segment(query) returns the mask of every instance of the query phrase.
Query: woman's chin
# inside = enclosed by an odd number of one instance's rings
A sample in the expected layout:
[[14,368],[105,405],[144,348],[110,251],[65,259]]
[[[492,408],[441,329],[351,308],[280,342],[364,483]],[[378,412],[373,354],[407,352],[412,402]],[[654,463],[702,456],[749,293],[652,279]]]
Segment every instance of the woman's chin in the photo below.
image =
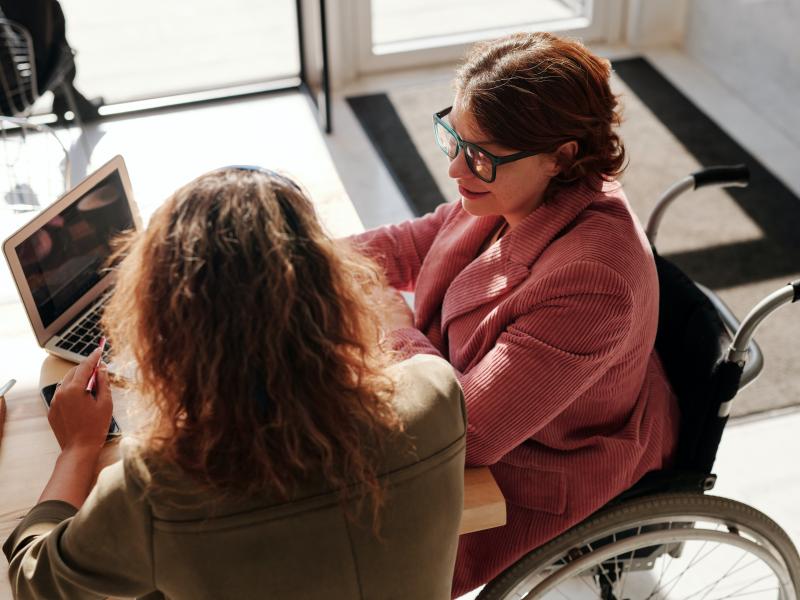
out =
[[462,195],[460,200],[463,209],[472,216],[480,217],[494,215],[498,214],[493,204],[482,199],[479,200],[466,198]]

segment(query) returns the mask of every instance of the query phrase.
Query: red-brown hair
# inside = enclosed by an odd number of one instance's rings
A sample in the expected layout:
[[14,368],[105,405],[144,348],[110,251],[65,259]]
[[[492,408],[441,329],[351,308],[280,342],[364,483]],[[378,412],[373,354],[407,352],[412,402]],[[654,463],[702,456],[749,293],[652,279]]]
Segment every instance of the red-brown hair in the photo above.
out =
[[573,140],[579,145],[573,160],[561,164],[561,173],[553,179],[546,193],[549,198],[559,188],[580,181],[588,181],[594,178],[610,179],[619,175],[624,168],[625,154],[623,144],[613,128],[621,123],[617,109],[618,100],[609,87],[610,63],[594,55],[578,41],[545,33],[518,33],[474,46],[456,75],[455,84],[458,99],[462,108],[470,111],[481,129],[496,143],[513,149],[540,152],[553,152],[563,143]]
[[374,453],[387,436],[402,429],[391,402],[394,383],[384,374],[385,356],[377,349],[381,323],[368,289],[382,284],[379,267],[322,231],[311,202],[293,181],[272,172],[231,167],[205,174],[175,192],[152,218],[146,231],[127,241],[117,275],[117,286],[103,319],[118,354],[132,356],[138,369],[137,389],[152,410],[153,420],[143,433],[145,454],[177,467],[216,492],[250,494],[270,489],[289,499],[295,483],[306,476],[321,476],[336,490],[355,482],[367,490],[376,511],[383,495],[375,469]]

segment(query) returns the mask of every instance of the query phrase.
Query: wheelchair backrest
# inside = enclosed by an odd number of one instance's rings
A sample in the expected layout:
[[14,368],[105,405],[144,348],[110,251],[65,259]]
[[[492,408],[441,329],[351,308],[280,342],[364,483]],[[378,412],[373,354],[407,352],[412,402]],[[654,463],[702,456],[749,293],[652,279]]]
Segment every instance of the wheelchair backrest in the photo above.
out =
[[675,265],[657,254],[654,250],[660,289],[659,314],[656,348],[680,405],[681,421],[675,469],[710,474],[727,417],[718,417],[719,405],[732,398],[738,390],[741,366],[723,360],[731,338],[714,306],[694,282]]

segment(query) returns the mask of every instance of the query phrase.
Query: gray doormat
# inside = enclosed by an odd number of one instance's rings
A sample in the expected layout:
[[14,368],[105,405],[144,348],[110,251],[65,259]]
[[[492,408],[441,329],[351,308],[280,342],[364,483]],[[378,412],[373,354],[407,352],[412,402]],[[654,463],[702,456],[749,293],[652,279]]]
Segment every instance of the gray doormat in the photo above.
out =
[[[800,275],[800,200],[762,164],[697,107],[644,58],[614,61],[613,89],[621,96],[624,120],[621,132],[630,161],[622,180],[633,209],[644,223],[659,195],[671,183],[704,166],[745,163],[751,170],[751,185],[747,188],[701,190],[681,198],[669,211],[659,231],[658,249],[696,280],[717,291],[740,318],[767,293]],[[413,211],[421,216],[440,203],[457,197],[455,186],[447,176],[447,159],[433,142],[432,113],[452,103],[452,91],[448,80],[409,86],[383,93],[347,98],[349,104]],[[800,405],[800,379],[795,374],[800,354],[800,314],[793,314],[794,306],[782,310],[759,329],[758,341],[764,353],[766,366],[760,378],[740,393],[734,404],[734,417]]]

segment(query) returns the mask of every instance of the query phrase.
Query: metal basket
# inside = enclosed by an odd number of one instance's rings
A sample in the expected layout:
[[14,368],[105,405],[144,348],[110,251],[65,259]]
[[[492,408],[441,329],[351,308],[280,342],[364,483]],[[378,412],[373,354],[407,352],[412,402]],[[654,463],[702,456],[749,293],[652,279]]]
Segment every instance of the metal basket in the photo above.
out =
[[12,21],[0,17],[0,90],[2,94],[0,98],[0,113],[16,116],[27,116],[38,96],[35,61],[32,37],[26,28]]

